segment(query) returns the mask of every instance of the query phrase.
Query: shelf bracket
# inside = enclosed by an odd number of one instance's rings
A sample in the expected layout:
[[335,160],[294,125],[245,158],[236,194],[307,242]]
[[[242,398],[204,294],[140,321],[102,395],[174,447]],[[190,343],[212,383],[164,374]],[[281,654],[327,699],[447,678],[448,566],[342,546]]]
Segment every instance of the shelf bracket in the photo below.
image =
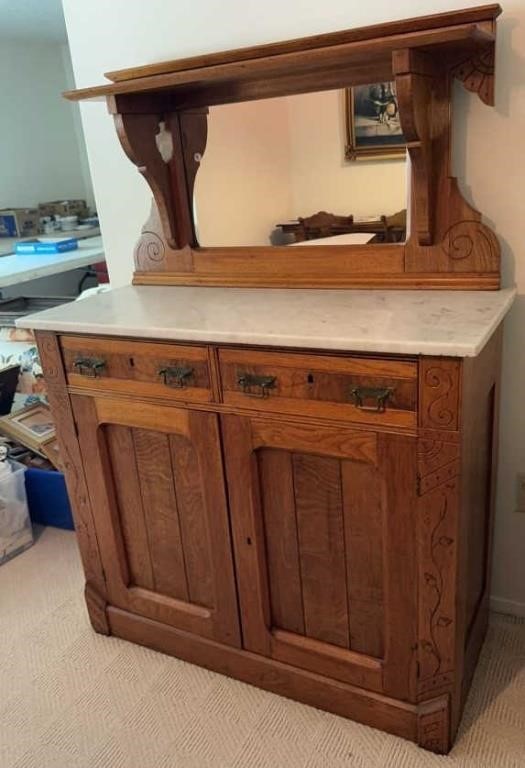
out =
[[133,108],[133,96],[128,96],[127,100],[116,98],[107,99],[109,110],[113,115],[119,140],[127,156],[137,167],[151,188],[157,207],[164,235],[169,246],[177,250],[197,244],[193,220],[193,190],[196,174],[206,146],[208,108],[180,111],[157,111],[145,112]]
[[463,86],[469,91],[477,94],[483,103],[489,106],[494,106],[495,102],[495,44],[491,42],[488,46],[468,59],[461,62],[453,67],[451,71],[452,76],[462,82]]

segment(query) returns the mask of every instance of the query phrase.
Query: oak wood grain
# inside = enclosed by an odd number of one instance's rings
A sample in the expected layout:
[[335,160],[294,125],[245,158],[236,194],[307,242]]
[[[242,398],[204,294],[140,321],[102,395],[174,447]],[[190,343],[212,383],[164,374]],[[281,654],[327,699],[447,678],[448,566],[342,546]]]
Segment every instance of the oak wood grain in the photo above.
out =
[[[210,377],[207,348],[203,346],[191,346],[90,337],[68,336],[60,336],[60,343],[64,359],[68,384],[75,387],[118,394],[127,393],[134,395],[166,398],[172,400],[208,402],[213,399]],[[161,371],[171,367],[185,367],[191,369],[191,375],[180,388],[164,382]],[[75,363],[84,357],[100,359],[104,362],[104,366],[96,376],[81,374]]]
[[152,430],[133,429],[133,438],[144,512],[148,533],[148,538],[155,583],[155,591],[189,603],[189,593],[177,500],[175,493],[173,472],[172,470],[168,436]]
[[[90,494],[94,507],[95,527],[100,543],[108,594],[112,604],[162,622],[234,645],[240,645],[236,598],[217,419],[214,414],[192,413],[154,405],[144,408],[140,403],[126,404],[104,410],[95,398],[74,395],[72,401],[79,432],[84,467],[98,481],[90,483]],[[141,546],[149,548],[154,588],[135,583],[130,565],[137,557],[130,558],[122,522],[134,509],[122,507],[130,498],[117,492],[130,471],[129,461],[112,464],[107,436],[115,427],[131,432],[147,540]],[[174,470],[169,441],[171,437],[179,438],[195,452],[192,458],[178,456]],[[176,487],[181,472],[185,473],[177,500]],[[204,577],[203,583],[188,585],[188,572],[192,580]],[[197,505],[195,490],[198,483],[201,503]],[[182,530],[179,515],[179,501],[184,519]],[[115,481],[116,472],[125,472],[124,476]],[[203,547],[207,556],[202,560]],[[162,430],[156,429],[162,421]]]
[[277,55],[286,52],[311,50],[320,47],[358,41],[395,34],[400,34],[407,30],[416,31],[454,24],[473,23],[497,17],[501,11],[500,5],[495,5],[453,11],[378,24],[359,28],[316,35],[295,39],[194,56],[136,67],[132,67],[105,73],[105,77],[115,83],[153,75],[194,69],[219,64]]
[[[40,358],[45,378],[48,398],[57,430],[57,438],[65,471],[65,477],[69,498],[71,502],[76,534],[86,580],[99,595],[105,596],[107,592],[98,539],[95,527],[85,471],[80,452],[70,397],[67,391],[65,375],[57,335],[46,331],[36,331],[36,337]],[[90,617],[93,623],[94,618],[90,612]]]
[[198,464],[198,460],[191,442],[185,437],[178,435],[168,435],[169,451],[177,506],[189,601],[193,603],[213,608],[215,601],[210,551],[209,529],[203,497],[203,479]]
[[264,533],[266,544],[272,627],[283,629],[301,635],[305,635],[305,621],[297,528],[292,460],[292,455],[288,450],[263,448],[257,452],[258,471],[260,480],[262,514],[264,518]]
[[149,589],[155,589],[155,582],[149,541],[148,528],[142,501],[134,439],[132,430],[126,427],[111,424],[106,427],[105,433],[120,517],[120,522],[130,571],[131,583]]
[[347,648],[349,647],[349,627],[342,506],[340,462],[335,458],[292,454],[293,474],[305,622],[305,633],[308,637]]
[[376,466],[343,461],[341,465],[341,473],[348,598],[348,607],[350,626],[350,646],[352,650],[380,658],[384,656],[383,557],[384,531],[385,522],[381,494],[381,476]]

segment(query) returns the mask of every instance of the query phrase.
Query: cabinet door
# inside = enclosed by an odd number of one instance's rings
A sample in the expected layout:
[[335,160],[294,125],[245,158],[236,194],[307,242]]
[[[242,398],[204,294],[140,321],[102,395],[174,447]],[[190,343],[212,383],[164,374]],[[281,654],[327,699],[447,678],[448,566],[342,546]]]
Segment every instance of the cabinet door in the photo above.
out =
[[244,646],[251,651],[318,673],[401,698],[411,698],[415,681],[416,605],[415,539],[415,438],[342,428],[283,423],[265,418],[223,415],[222,424]]
[[75,395],[72,400],[107,584],[109,604],[234,646],[240,644],[237,608],[217,415],[108,397],[95,398]]

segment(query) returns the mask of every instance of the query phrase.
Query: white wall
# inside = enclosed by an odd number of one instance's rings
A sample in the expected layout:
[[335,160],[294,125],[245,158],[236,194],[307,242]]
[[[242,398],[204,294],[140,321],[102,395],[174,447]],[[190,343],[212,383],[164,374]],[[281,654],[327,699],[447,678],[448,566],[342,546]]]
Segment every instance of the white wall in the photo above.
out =
[[[525,257],[523,253],[523,192],[525,180],[525,153],[522,146],[525,121],[525,8],[523,0],[505,0],[497,54],[498,81],[496,109],[487,108],[473,96],[458,89],[455,108],[458,114],[455,148],[455,168],[463,186],[494,227],[502,242],[505,283],[517,283],[521,294],[506,323],[504,377],[502,398],[500,464],[493,583],[492,591],[501,606],[525,612],[525,515],[514,514],[515,479],[517,471],[525,471],[525,409],[522,404],[525,379],[524,331],[525,327]],[[478,5],[480,0],[378,0],[370,3],[354,0],[287,0],[267,0],[264,4],[242,0],[136,0],[93,0],[89,3],[63,0],[75,75],[78,87],[104,82],[103,71],[177,57],[387,21],[394,19]],[[134,167],[123,155],[103,103],[89,103],[81,107],[94,185],[112,279],[115,284],[129,283],[132,271],[132,250],[140,226],[148,214],[150,193]]]
[[344,160],[345,130],[343,89],[288,97],[287,101],[291,152],[291,168],[293,215],[305,216],[323,210],[341,215],[375,216],[383,214],[393,214],[407,207],[406,198],[406,171],[404,159],[386,160],[360,160],[349,162]]
[[1,39],[0,44],[1,99],[0,120],[0,208],[33,206],[41,202],[55,199],[84,198],[93,206],[94,200],[86,161],[83,169],[81,157],[85,150],[81,137],[80,126],[75,127],[74,117],[75,107],[65,102],[60,93],[68,86],[66,46],[51,42],[13,41]]
[[290,155],[290,140],[288,128],[286,99],[268,99],[263,101],[242,103],[210,108],[206,151],[196,177],[194,197],[196,203],[198,239],[201,246],[269,245],[272,230],[276,223],[289,219],[291,214]]

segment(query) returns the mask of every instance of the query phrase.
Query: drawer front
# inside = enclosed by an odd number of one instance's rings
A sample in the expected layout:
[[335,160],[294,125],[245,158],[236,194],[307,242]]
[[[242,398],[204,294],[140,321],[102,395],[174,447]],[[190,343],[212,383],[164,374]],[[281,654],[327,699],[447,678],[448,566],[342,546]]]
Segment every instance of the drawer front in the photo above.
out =
[[220,349],[219,354],[221,382],[224,402],[229,405],[269,412],[283,413],[363,423],[415,428],[417,420],[417,362],[353,357],[335,357],[329,356],[227,349]]
[[113,339],[70,336],[62,336],[60,342],[68,384],[77,388],[150,397],[160,397],[182,401],[207,402],[212,400],[207,348],[202,347]]

